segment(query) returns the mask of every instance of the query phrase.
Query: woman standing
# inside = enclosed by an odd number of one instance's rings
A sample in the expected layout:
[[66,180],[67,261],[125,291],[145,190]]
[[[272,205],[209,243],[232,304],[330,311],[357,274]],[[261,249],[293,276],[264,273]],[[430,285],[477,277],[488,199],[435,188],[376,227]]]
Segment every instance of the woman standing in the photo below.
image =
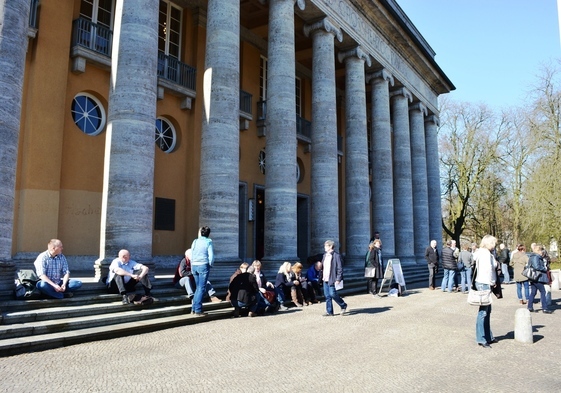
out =
[[[522,275],[522,272],[528,262],[528,257],[526,254],[526,247],[522,244],[517,245],[517,252],[513,253],[511,259],[510,264],[513,268],[514,272],[514,279],[516,283],[517,289],[517,296],[521,305],[526,304],[529,298],[529,285],[528,278]],[[524,288],[524,298],[522,295],[522,288]]]
[[214,262],[214,252],[212,240],[209,237],[211,231],[208,226],[204,226],[199,229],[199,234],[198,238],[194,240],[191,246],[191,268],[196,287],[192,304],[192,313],[196,316],[206,316],[202,309],[202,302],[207,281],[209,276],[210,270]]
[[383,263],[381,253],[381,239],[376,239],[369,244],[369,252],[366,267],[372,267],[374,271],[373,277],[368,278],[367,286],[369,293],[376,297],[379,297],[378,292],[378,280],[383,277]]
[[538,290],[539,290],[541,298],[542,312],[547,314],[552,313],[547,307],[546,291],[544,285],[550,283],[547,274],[547,268],[542,257],[542,249],[541,245],[535,244],[531,247],[533,252],[529,258],[529,263],[533,269],[539,272],[537,280],[531,280],[530,284],[531,288],[530,295],[528,301],[528,309],[530,312],[534,312],[533,306],[533,302]]
[[[479,249],[474,253],[474,257],[476,269],[475,284],[477,290],[490,290],[496,284],[497,280],[496,270],[497,266],[497,262],[491,251],[495,248],[497,240],[494,236],[489,235],[485,235],[481,241]],[[476,341],[482,348],[491,348],[490,344],[496,342],[491,331],[490,322],[491,304],[484,306],[480,306],[476,322]]]

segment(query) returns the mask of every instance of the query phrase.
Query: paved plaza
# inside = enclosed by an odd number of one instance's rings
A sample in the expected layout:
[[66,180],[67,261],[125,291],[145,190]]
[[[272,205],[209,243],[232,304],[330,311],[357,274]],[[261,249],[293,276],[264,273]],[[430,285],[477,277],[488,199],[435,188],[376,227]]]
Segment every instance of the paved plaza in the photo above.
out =
[[407,296],[374,298],[365,294],[344,297],[351,311],[349,316],[322,317],[325,307],[324,303],[263,317],[218,320],[123,338],[77,345],[47,351],[0,358],[0,392],[56,391],[61,392],[388,392],[557,392],[561,390],[561,310],[558,291],[553,292],[553,314],[533,313],[532,318],[534,329],[534,344],[523,344],[514,340],[514,314],[520,306],[516,298],[516,285],[503,286],[505,298],[494,302],[491,318],[492,331],[499,342],[488,349],[476,346],[474,336],[477,308],[466,304],[466,295],[409,288]]

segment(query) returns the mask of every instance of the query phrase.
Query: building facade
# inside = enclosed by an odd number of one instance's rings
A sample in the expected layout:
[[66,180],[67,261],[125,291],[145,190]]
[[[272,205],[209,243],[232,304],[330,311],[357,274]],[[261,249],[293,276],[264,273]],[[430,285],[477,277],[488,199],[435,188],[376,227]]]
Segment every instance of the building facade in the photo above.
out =
[[134,259],[150,265],[171,267],[196,236],[199,225],[210,226],[218,263],[236,263],[258,259],[275,266],[286,260],[297,261],[322,251],[325,239],[334,239],[348,264],[361,264],[372,232],[380,231],[385,255],[399,257],[403,263],[416,263],[431,238],[441,239],[440,191],[437,142],[438,96],[455,88],[434,60],[434,52],[394,0],[75,0],[61,3],[47,0],[0,0],[2,22],[0,36],[0,84],[2,90],[0,134],[3,139],[1,212],[0,285],[7,286],[15,269],[34,259],[52,237],[62,239],[72,270],[90,270],[100,277],[121,248],[129,248]]

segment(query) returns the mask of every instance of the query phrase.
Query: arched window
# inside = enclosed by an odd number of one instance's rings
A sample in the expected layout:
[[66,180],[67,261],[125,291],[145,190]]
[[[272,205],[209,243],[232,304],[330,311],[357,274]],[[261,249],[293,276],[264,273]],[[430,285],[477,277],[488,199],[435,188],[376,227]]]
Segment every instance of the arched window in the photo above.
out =
[[105,112],[103,106],[98,99],[91,95],[86,93],[79,93],[73,99],[71,107],[71,111],[73,120],[80,130],[81,130],[86,134],[92,136],[98,135],[103,130],[106,121]]
[[176,145],[177,140],[175,128],[173,126],[170,121],[162,117],[158,117],[156,121],[155,130],[155,142],[161,150],[165,153],[171,153],[174,149]]

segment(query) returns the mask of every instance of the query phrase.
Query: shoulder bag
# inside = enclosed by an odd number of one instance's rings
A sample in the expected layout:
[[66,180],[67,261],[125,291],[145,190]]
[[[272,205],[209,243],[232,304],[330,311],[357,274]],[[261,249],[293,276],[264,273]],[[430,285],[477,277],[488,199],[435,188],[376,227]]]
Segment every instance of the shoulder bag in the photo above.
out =
[[472,277],[472,284],[469,290],[468,294],[467,303],[471,305],[478,306],[487,306],[492,304],[492,298],[490,289],[482,290],[477,290],[475,287],[475,280],[478,268],[479,259],[476,262],[476,269]]
[[530,280],[533,281],[537,281],[539,277],[540,273],[540,272],[534,269],[531,264],[531,259],[529,259],[526,266],[525,267],[521,273],[522,275],[526,277]]

